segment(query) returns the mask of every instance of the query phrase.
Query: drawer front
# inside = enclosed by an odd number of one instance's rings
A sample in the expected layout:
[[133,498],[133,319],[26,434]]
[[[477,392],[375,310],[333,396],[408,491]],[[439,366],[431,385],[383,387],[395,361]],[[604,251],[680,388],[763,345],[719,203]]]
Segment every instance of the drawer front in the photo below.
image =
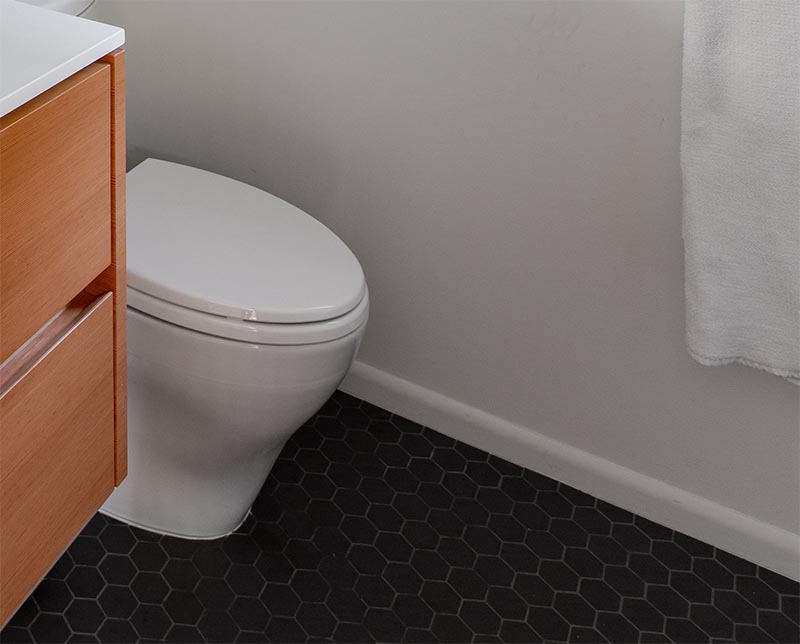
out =
[[67,330],[0,391],[0,519],[0,625],[6,621],[114,488],[113,313],[112,295],[108,294],[91,303]]
[[91,65],[0,120],[0,294],[0,364],[38,329],[71,300],[111,262],[111,65],[98,63]]

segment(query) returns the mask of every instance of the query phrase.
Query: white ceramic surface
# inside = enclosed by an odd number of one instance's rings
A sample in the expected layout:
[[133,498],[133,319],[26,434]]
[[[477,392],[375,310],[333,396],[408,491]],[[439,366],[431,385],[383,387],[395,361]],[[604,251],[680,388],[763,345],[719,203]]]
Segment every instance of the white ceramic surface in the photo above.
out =
[[137,290],[190,309],[243,320],[280,323],[306,323],[332,319],[352,311],[363,299],[366,286],[361,266],[349,248],[325,226],[306,213],[267,192],[229,178],[187,166],[149,158],[128,174],[127,198],[128,284]]
[[[242,522],[283,446],[293,432],[323,404],[342,381],[356,354],[367,321],[369,300],[361,266],[341,240],[307,214],[267,193],[221,176],[172,163],[148,160],[128,175],[128,439],[129,475],[103,506],[102,512],[148,530],[190,538],[215,538],[231,532]],[[238,314],[244,307],[257,307],[259,316],[287,310],[286,303],[299,323],[273,323],[241,319]],[[234,305],[234,316],[213,314],[224,302]],[[321,320],[313,321],[320,311],[329,311]]]
[[125,38],[123,29],[19,2],[15,0],[0,0],[0,116],[5,115],[98,59],[124,44]]
[[286,324],[276,324],[250,321],[208,314],[174,304],[146,294],[128,286],[127,293],[127,306],[138,311],[182,327],[219,337],[259,344],[275,344],[284,345],[307,344],[334,340],[353,332],[367,321],[369,309],[368,292],[353,310],[339,317],[319,322]]
[[155,532],[191,538],[214,538],[231,532],[243,521],[280,451],[293,432],[323,404],[341,382],[356,353],[364,327],[340,339],[329,342],[297,346],[261,345],[227,340],[182,328],[128,309],[128,427],[129,475],[105,503],[101,512]]

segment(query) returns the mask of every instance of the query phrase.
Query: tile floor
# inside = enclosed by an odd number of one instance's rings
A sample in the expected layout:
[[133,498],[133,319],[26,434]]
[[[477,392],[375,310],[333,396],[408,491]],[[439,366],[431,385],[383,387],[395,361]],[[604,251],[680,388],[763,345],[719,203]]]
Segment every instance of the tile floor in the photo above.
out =
[[800,643],[800,585],[719,550],[627,512],[536,473],[528,471],[339,392],[287,444],[243,528],[224,540],[196,542],[160,537],[96,515],[0,636],[2,642],[411,642],[787,642]]

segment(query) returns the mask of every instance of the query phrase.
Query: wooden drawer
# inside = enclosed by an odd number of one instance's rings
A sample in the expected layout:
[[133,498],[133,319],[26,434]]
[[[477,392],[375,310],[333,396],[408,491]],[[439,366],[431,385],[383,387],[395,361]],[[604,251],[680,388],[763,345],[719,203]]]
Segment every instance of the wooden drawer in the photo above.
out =
[[111,205],[112,118],[111,68],[109,64],[95,63],[0,119],[0,279],[0,364],[111,263]]
[[113,302],[110,293],[98,298],[82,294],[0,367],[0,567],[0,624],[4,623],[111,492],[114,486]]

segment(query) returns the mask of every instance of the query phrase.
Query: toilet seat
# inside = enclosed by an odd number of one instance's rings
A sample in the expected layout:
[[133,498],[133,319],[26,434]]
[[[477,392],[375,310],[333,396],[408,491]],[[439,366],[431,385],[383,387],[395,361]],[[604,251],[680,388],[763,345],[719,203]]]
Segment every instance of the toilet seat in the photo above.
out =
[[154,298],[202,313],[252,322],[287,324],[322,322],[339,318],[357,308],[366,295],[365,279],[358,260],[344,243],[319,221],[292,205],[260,189],[217,174],[166,161],[148,159],[127,174],[127,254],[128,286]]
[[172,324],[218,337],[255,344],[274,345],[295,345],[312,344],[331,341],[344,337],[360,329],[368,320],[369,302],[368,292],[366,292],[360,303],[351,311],[339,317],[319,322],[305,323],[273,323],[255,322],[204,313],[184,307],[156,298],[129,286],[127,290],[127,306],[140,312]]
[[334,233],[305,212],[258,188],[207,171],[149,158],[127,174],[127,240],[128,306],[151,316],[187,328],[230,339],[265,344],[305,344],[333,340],[353,332],[367,320],[368,298],[363,271],[353,253]]

